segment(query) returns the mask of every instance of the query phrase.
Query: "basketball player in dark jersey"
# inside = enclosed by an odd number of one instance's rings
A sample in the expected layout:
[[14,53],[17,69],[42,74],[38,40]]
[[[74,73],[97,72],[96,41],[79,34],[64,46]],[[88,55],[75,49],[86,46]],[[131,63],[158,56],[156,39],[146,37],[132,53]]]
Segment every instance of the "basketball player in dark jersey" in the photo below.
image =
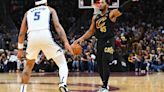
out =
[[74,42],[73,44],[81,43],[83,41],[89,38],[90,38],[94,33],[97,39],[97,55],[96,55],[98,71],[100,75],[103,84],[102,87],[97,91],[100,92],[109,92],[108,83],[108,81],[110,73],[110,68],[109,68],[113,60],[113,55],[115,46],[114,45],[114,33],[112,28],[114,24],[115,23],[117,18],[122,15],[122,11],[124,10],[124,7],[128,5],[132,0],[127,0],[129,1],[125,2],[123,6],[122,6],[118,9],[114,9],[110,11],[108,9],[108,5],[110,2],[110,0],[98,0],[98,3],[99,9],[101,12],[102,13],[93,16],[91,24],[89,30],[81,37],[75,41]]

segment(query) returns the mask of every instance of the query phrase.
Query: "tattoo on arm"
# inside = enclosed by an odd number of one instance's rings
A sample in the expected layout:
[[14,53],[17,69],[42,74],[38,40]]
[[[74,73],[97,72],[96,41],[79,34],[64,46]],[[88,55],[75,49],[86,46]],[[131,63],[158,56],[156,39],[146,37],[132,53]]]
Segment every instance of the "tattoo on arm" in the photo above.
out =
[[62,26],[59,21],[56,11],[54,9],[50,8],[52,15],[53,23],[56,30],[56,31],[61,39],[64,43],[68,43],[68,41],[64,30]]

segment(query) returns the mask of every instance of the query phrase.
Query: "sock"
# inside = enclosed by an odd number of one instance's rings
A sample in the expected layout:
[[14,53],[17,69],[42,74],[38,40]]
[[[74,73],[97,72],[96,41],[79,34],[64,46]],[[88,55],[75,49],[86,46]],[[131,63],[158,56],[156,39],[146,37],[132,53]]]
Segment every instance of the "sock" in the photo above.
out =
[[67,84],[68,70],[68,68],[66,64],[62,64],[60,68],[59,66],[59,71],[60,83],[64,84],[65,86]]
[[20,92],[27,92],[27,84],[21,84],[21,88]]

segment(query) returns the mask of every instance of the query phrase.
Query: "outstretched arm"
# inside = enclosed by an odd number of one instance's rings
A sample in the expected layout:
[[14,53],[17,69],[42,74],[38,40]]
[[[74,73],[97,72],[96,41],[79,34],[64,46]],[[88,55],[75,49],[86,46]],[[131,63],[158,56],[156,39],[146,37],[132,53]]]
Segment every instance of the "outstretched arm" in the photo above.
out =
[[126,7],[129,7],[133,2],[140,1],[138,0],[128,0],[122,4],[118,9],[121,13],[122,12],[128,8]]
[[118,17],[122,15],[122,11],[123,13],[125,9],[126,11],[127,7],[128,7],[133,3],[131,2],[140,1],[138,0],[129,0],[125,2],[117,9],[113,9],[110,13],[110,16],[109,16],[112,22],[115,22],[117,18]]

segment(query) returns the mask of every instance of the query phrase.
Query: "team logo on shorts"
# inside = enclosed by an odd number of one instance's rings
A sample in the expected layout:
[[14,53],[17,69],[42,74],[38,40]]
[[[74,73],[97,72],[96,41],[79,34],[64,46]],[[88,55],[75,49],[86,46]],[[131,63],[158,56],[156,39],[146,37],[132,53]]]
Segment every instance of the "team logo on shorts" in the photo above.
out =
[[114,51],[113,47],[105,47],[104,50],[105,53],[108,53],[113,54],[114,52]]
[[63,52],[61,51],[63,50],[59,49],[55,52]]

